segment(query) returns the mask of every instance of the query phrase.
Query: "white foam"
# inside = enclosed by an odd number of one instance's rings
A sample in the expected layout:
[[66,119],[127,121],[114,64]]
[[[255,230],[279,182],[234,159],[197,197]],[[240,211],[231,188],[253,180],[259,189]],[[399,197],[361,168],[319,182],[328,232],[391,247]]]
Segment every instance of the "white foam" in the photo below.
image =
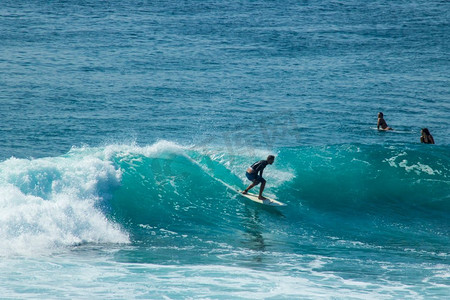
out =
[[385,159],[384,162],[387,162],[390,166],[396,168],[400,168],[398,167],[405,169],[406,172],[414,172],[418,175],[422,174],[420,173],[425,173],[431,175],[440,175],[441,171],[437,170],[433,170],[429,165],[423,164],[419,162],[410,164],[407,159],[403,159],[399,162],[397,164],[396,160],[401,157],[406,156],[407,156],[407,152],[403,152],[399,154],[388,159]]
[[110,159],[115,156],[121,157],[125,157],[138,155],[142,155],[148,157],[156,158],[163,157],[170,153],[182,154],[184,150],[188,149],[188,147],[180,145],[176,143],[170,141],[164,140],[160,140],[155,143],[150,145],[143,146],[139,146],[136,144],[119,144],[109,145],[104,148],[99,150],[104,153],[104,159]]
[[58,157],[52,157],[36,159],[20,159],[12,158],[0,163],[0,207],[2,211],[0,219],[0,255],[17,254],[27,255],[39,252],[53,251],[62,247],[84,243],[129,243],[128,234],[116,224],[107,219],[103,212],[98,208],[103,200],[109,197],[110,190],[120,184],[122,171],[114,167],[113,159],[133,158],[132,163],[140,159],[137,155],[155,158],[166,158],[174,154],[182,156],[187,148],[170,141],[162,140],[150,145],[140,147],[134,143],[130,144],[115,144],[97,148],[85,147],[74,147],[65,155]]
[[431,175],[442,174],[440,173],[442,172],[433,170],[430,166],[423,164],[419,162],[417,164],[413,164],[408,166],[408,161],[406,160],[404,160],[398,164],[399,166],[403,168],[408,172],[414,171],[416,174],[420,175],[420,173],[426,173],[430,175]]
[[36,159],[29,160],[12,158],[0,164],[0,241],[0,255],[29,255],[54,251],[62,247],[84,243],[125,243],[129,242],[128,235],[119,226],[108,220],[98,207],[107,195],[108,190],[120,183],[121,175],[120,170],[116,170],[110,161],[106,161],[86,151],[60,157]]

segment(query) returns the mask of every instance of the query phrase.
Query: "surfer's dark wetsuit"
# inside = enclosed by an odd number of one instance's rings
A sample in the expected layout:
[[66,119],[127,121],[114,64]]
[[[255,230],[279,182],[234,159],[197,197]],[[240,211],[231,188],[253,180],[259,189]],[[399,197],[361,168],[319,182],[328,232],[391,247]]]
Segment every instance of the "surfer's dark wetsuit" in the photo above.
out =
[[380,125],[382,129],[386,129],[388,126],[385,120],[384,119],[380,119],[379,123],[379,127]]
[[[267,181],[262,177],[262,173],[265,167],[267,166],[268,162],[267,160],[261,160],[257,162],[255,162],[248,170],[247,168],[246,177],[256,185],[257,185],[262,182],[263,184]],[[251,169],[251,172],[248,171]]]
[[384,130],[394,130],[390,127],[388,127],[388,126],[385,120],[384,121],[384,116],[382,112],[379,112],[378,115],[377,129],[380,130],[380,125],[383,131]]

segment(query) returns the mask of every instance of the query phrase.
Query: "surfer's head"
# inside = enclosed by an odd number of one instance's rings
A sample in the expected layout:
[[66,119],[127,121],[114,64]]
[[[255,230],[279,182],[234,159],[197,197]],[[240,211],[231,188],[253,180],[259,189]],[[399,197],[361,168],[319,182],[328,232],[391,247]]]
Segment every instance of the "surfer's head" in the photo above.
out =
[[275,159],[275,156],[271,155],[270,154],[267,158],[267,162],[270,164],[274,164],[273,163]]
[[421,133],[423,137],[425,135],[426,136],[431,135],[428,129],[429,128],[422,128],[422,129]]
[[383,116],[384,116],[382,112],[379,112],[378,114],[378,118],[383,118]]

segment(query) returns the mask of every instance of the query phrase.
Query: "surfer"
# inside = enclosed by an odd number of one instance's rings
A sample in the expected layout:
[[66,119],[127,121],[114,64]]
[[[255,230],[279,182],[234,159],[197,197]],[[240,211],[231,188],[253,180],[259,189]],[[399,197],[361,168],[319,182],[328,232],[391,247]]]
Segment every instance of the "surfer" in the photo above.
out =
[[388,126],[385,120],[384,121],[384,116],[382,112],[379,112],[378,115],[377,129],[380,130],[380,125],[383,131],[384,130],[394,130],[390,127],[388,127]]
[[248,168],[246,172],[246,177],[252,182],[243,192],[242,190],[242,194],[247,194],[249,190],[260,183],[261,183],[258,199],[263,200],[267,199],[266,198],[262,196],[265,187],[266,181],[262,176],[264,168],[269,164],[272,165],[275,159],[274,155],[269,155],[266,160],[261,160],[257,162],[256,162]]
[[421,135],[420,139],[421,143],[430,144],[435,144],[433,136],[430,133],[428,129],[429,128],[423,128],[421,131]]

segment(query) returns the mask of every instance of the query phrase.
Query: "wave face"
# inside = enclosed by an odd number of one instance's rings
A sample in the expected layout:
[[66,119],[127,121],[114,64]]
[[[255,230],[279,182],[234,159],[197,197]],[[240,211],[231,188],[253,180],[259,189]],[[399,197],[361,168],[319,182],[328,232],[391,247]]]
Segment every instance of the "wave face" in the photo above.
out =
[[[247,165],[272,153],[264,150],[237,149],[230,151],[192,146],[185,147],[166,141],[161,141],[145,148],[134,145],[112,145],[100,148],[75,148],[63,156],[28,160],[12,158],[0,163],[0,204],[3,212],[0,216],[0,254],[24,254],[42,251],[53,251],[69,246],[84,244],[125,243],[166,246],[176,241],[178,246],[225,242],[234,247],[242,246],[241,234],[244,227],[253,232],[260,224],[247,224],[249,210],[265,209],[242,198],[226,186],[241,188],[248,184],[243,173]],[[300,248],[285,249],[293,240],[297,241],[314,236],[322,243],[338,240],[351,241],[381,247],[409,247],[438,256],[449,252],[449,233],[448,214],[450,210],[450,161],[448,147],[430,147],[422,145],[396,147],[351,145],[284,148],[275,151],[276,162],[266,168],[264,175],[268,182],[266,193],[289,205],[285,209],[267,209],[284,221],[276,218],[265,224],[278,233],[271,236],[275,244],[283,245],[279,250],[297,252]]]

